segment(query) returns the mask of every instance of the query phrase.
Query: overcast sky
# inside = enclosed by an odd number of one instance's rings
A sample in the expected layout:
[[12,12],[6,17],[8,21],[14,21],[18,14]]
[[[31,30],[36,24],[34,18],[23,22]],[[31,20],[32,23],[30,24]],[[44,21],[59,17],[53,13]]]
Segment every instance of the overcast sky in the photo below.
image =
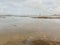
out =
[[55,14],[56,12],[56,14],[60,11],[59,8],[60,10],[60,6],[59,3],[60,5],[60,0],[0,0],[0,14],[9,14],[22,15],[46,15]]

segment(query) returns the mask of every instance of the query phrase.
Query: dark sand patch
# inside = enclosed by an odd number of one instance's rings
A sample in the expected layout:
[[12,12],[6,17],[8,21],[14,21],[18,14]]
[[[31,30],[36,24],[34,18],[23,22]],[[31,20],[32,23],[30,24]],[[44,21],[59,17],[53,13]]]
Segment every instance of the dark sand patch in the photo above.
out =
[[51,41],[43,40],[33,40],[32,43],[32,45],[60,45],[60,42]]
[[2,42],[2,45],[60,45],[60,42],[54,41],[50,41],[48,37],[48,40],[46,34],[40,33],[34,33],[22,34],[18,33],[20,34],[15,33],[17,34],[8,35],[2,38],[1,36],[0,42]]

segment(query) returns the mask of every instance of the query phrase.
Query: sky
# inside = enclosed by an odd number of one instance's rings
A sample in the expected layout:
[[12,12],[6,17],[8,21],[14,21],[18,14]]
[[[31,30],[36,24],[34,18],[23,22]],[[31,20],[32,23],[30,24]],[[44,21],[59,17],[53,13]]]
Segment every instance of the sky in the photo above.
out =
[[0,15],[10,14],[13,15],[48,15],[59,14],[60,9],[59,11],[60,8],[60,4],[59,6],[60,3],[60,0],[0,0]]

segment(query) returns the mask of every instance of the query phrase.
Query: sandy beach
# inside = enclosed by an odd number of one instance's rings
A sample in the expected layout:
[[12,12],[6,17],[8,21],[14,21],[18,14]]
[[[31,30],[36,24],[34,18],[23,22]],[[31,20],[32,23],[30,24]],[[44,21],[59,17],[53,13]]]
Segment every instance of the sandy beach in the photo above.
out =
[[[31,18],[31,17],[14,17],[14,16],[8,16],[9,17],[5,16],[5,17],[2,17],[0,18],[0,43],[1,45],[28,45],[32,40],[38,40],[38,39],[42,39],[42,40],[50,40],[50,41],[56,41],[56,42],[60,42],[60,19],[35,19],[35,18]],[[21,43],[24,42],[25,39],[25,43]],[[12,44],[8,44],[8,43],[12,43]],[[28,44],[26,44],[26,41]],[[14,42],[13,44],[12,42]]]

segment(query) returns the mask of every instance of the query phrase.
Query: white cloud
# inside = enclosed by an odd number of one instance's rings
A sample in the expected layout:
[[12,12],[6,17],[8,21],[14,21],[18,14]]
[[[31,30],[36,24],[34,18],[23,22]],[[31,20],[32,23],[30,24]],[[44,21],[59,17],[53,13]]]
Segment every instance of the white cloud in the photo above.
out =
[[[0,12],[2,12],[0,14],[2,13],[2,14],[5,14],[6,13],[8,14],[8,11],[10,14],[23,14],[24,15],[24,14],[32,14],[33,15],[34,14],[35,15],[35,14],[38,14],[37,12],[39,12],[38,7],[39,4],[38,4],[38,2],[36,2],[37,0],[29,0],[29,1],[27,0],[25,1],[23,0],[23,2],[18,2],[19,0],[18,1],[17,0],[14,1],[14,0],[10,0],[8,1],[8,0],[5,0],[5,3],[4,0],[3,1],[1,1],[2,4],[0,5],[1,7],[0,7]],[[16,1],[17,1],[17,2]]]
[[[53,9],[58,7],[59,7],[58,3],[59,4],[60,4],[59,1],[55,0],[0,0],[0,14],[17,14],[22,15],[26,14],[33,15],[37,15],[41,14],[44,15],[48,14],[52,14]],[[56,6],[57,6],[57,7],[56,7]]]
[[55,7],[52,12],[54,14],[60,14],[60,0],[53,0]]
[[59,16],[60,12],[60,7],[55,8],[52,12],[54,14],[58,14]]

